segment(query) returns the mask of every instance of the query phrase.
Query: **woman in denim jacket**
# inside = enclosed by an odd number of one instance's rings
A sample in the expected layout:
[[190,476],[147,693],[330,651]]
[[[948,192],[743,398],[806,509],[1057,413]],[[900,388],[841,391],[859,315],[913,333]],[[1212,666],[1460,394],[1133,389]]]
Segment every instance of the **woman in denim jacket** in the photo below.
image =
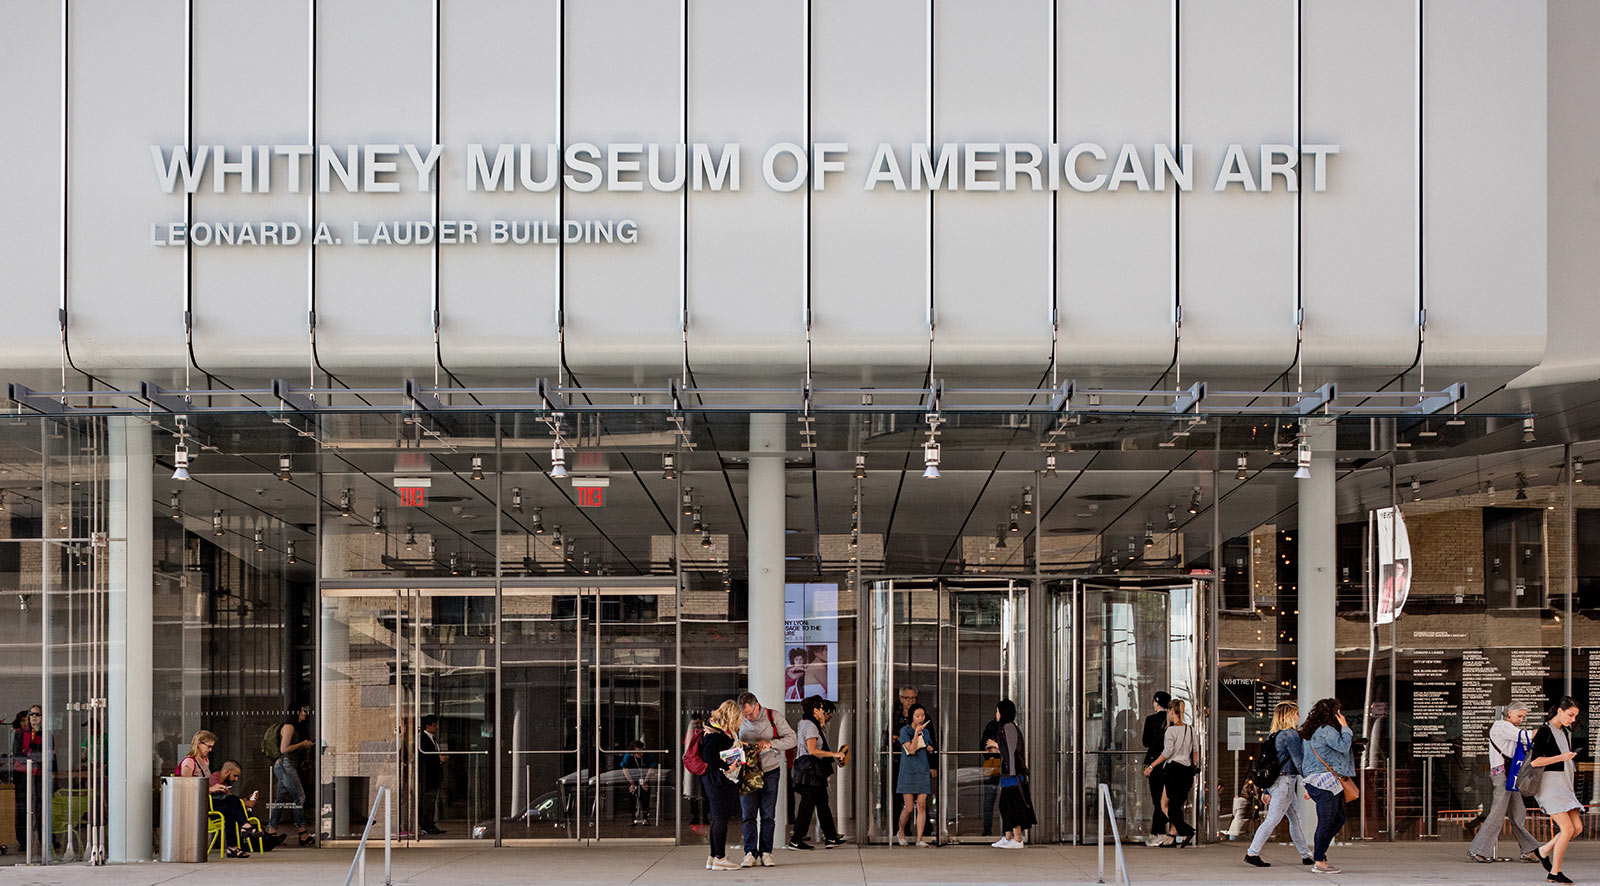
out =
[[1338,873],[1339,869],[1329,866],[1326,851],[1334,836],[1345,824],[1345,802],[1338,776],[1354,777],[1355,771],[1351,756],[1352,732],[1336,698],[1327,698],[1316,702],[1299,731],[1305,745],[1300,765],[1307,791],[1316,806],[1317,820],[1313,844],[1314,873]]

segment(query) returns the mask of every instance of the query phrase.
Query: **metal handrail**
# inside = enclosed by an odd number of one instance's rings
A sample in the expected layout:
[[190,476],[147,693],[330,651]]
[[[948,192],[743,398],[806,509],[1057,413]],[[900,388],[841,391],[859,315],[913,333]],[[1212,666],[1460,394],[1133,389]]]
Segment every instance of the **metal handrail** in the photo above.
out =
[[392,814],[390,799],[390,786],[380,786],[371,811],[362,831],[350,869],[344,882],[344,886],[349,886],[359,870],[361,886],[365,886],[365,851],[368,837],[377,814],[379,802],[383,803],[384,813],[384,886],[391,886]]
[[[1102,782],[1099,786],[1099,799],[1098,870],[1097,883],[1105,883],[1105,839],[1107,822],[1109,818],[1113,841],[1115,872],[1124,886],[1131,886],[1128,875],[1122,843],[1115,819],[1115,814],[1108,785]],[[1111,813],[1108,817],[1108,809]]]

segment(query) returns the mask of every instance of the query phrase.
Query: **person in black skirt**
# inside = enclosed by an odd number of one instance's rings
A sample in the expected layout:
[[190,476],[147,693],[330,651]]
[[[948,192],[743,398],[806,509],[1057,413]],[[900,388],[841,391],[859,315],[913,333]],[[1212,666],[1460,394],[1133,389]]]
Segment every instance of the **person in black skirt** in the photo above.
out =
[[1015,722],[1017,709],[1010,699],[1002,699],[996,706],[996,718],[1000,725],[995,738],[988,741],[985,749],[999,754],[1001,763],[1000,788],[998,803],[1004,833],[1000,840],[990,845],[1004,849],[1024,849],[1024,833],[1037,822],[1028,794],[1026,782],[1027,770],[1024,739]]

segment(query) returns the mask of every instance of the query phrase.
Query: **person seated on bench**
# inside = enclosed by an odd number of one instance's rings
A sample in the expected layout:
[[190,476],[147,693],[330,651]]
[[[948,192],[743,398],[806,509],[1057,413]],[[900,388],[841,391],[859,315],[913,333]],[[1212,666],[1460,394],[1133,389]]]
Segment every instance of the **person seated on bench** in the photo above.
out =
[[[241,798],[233,794],[233,790],[242,775],[242,769],[236,760],[226,760],[220,770],[209,777],[209,783],[212,787],[211,798],[214,809],[224,816],[224,844],[233,849],[244,849],[235,845],[235,834],[245,840],[259,840],[263,851],[269,851],[287,840],[287,835],[265,833],[257,829],[250,819],[254,807],[259,797],[259,791],[253,793],[247,798]],[[230,855],[240,855],[230,851]]]

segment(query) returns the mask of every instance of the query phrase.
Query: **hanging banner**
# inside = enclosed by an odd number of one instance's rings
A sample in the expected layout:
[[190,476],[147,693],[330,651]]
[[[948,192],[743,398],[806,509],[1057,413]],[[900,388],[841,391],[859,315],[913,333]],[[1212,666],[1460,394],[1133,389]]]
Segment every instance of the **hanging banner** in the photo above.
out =
[[1375,510],[1378,555],[1377,560],[1380,567],[1379,595],[1375,622],[1380,625],[1394,622],[1399,616],[1407,598],[1412,577],[1412,557],[1406,526],[1398,507]]
[[785,584],[785,701],[798,702],[811,695],[817,695],[831,701],[838,701],[838,586],[834,584],[795,584]]

